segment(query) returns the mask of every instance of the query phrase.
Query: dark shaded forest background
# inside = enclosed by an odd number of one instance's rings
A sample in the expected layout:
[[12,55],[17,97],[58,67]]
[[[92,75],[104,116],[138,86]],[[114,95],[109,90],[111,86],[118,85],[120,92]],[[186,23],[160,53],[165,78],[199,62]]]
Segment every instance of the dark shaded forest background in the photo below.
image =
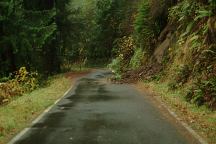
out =
[[100,1],[78,1],[78,3],[83,3],[84,7],[76,7],[76,3],[71,0],[35,0],[31,1],[25,0],[1,0],[0,5],[0,73],[1,77],[6,76],[24,66],[30,71],[37,71],[43,74],[50,74],[57,73],[64,69],[67,64],[88,62],[89,63],[106,63],[111,60],[113,43],[117,37],[121,37],[128,33],[126,25],[121,27],[119,27],[120,22],[126,19],[125,9],[129,6],[125,0],[113,1],[104,0]]

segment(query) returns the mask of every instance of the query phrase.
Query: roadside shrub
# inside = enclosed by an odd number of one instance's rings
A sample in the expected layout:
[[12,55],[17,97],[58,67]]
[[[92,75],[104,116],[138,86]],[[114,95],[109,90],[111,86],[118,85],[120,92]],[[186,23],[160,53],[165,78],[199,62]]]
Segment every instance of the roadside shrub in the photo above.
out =
[[133,55],[134,51],[134,40],[132,36],[125,36],[117,40],[117,47],[118,51],[117,53],[120,57],[120,55],[122,56],[122,60],[124,60],[126,64],[127,63],[128,63],[130,59]]
[[15,78],[14,80],[18,82],[20,86],[21,85],[25,90],[23,91],[31,91],[35,89],[38,85],[37,76],[38,78],[38,73],[36,72],[28,72],[25,67],[21,67],[16,73],[15,71]]
[[183,86],[187,81],[191,73],[191,70],[189,66],[187,65],[182,65],[180,66],[175,69],[175,73],[173,77],[175,78],[173,80],[170,84],[169,82],[169,87],[171,90],[176,89],[180,86]]
[[6,103],[9,102],[9,101],[12,97],[17,96],[23,94],[23,92],[24,92],[22,87],[18,84],[18,82],[14,80],[11,80],[6,83],[0,84],[0,104]]
[[113,47],[113,51],[117,56],[117,58],[113,60],[111,64],[110,63],[109,67],[113,67],[116,72],[121,73],[125,71],[128,67],[130,62],[130,60],[134,53],[134,40],[132,36],[125,36],[121,38],[117,40],[116,40],[115,44],[116,42],[114,49]]
[[108,66],[111,70],[112,68],[112,70],[116,75],[120,75],[121,73],[121,67],[120,69],[121,65],[121,57],[117,57],[117,58],[112,60],[112,61]]
[[206,104],[211,108],[215,110],[216,108],[216,77],[213,77],[207,80],[200,80],[196,82],[188,92],[186,96],[186,99],[191,102],[194,103],[195,103],[199,106]]
[[142,64],[142,62],[144,58],[144,53],[141,48],[137,48],[139,49],[136,49],[133,56],[130,61],[130,66],[132,69],[136,69],[140,67]]
[[120,56],[112,60],[112,62],[108,65],[108,69],[109,67],[115,75],[115,79],[117,80],[120,80],[121,78],[121,73],[122,75],[121,69],[121,65],[122,57]]
[[132,36],[125,36],[121,38],[117,40],[116,39],[115,46],[113,49],[113,52],[118,56],[107,66],[112,69],[116,76],[116,79],[121,79],[121,74],[127,70],[129,66],[132,55],[133,57],[134,51],[134,40]]
[[37,72],[28,72],[25,67],[21,67],[18,71],[15,72],[14,79],[12,79],[4,83],[0,84],[0,104],[4,103],[9,102],[12,97],[18,96],[23,94],[24,93],[29,92],[37,88],[38,86],[38,76]]
[[181,66],[180,66],[177,72],[177,74],[176,78],[175,78],[177,83],[181,85],[185,84],[187,82],[188,78],[190,75],[191,71],[189,66],[187,65],[183,65]]

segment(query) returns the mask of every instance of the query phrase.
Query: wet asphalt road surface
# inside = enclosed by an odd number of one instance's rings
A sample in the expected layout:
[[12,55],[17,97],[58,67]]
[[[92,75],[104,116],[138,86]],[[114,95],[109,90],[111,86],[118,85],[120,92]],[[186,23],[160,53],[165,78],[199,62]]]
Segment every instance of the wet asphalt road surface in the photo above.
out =
[[113,84],[106,82],[104,78],[110,75],[109,71],[99,70],[91,74],[78,80],[75,87],[56,105],[52,108],[50,112],[37,123],[33,125],[27,133],[18,140],[15,144],[187,144],[189,143],[183,135],[179,131],[178,129],[167,120],[163,116],[145,97],[132,87],[128,85]]

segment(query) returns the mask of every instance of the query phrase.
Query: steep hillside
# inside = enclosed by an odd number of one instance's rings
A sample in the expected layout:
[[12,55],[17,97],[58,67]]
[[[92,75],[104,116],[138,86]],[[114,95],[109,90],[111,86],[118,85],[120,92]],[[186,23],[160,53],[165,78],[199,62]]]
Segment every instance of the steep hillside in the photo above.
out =
[[196,103],[198,105],[208,105],[211,109],[216,109],[216,8],[215,1],[199,0],[194,1],[190,0],[184,0],[180,1],[172,0],[162,0],[159,2],[155,0],[148,1],[142,1],[135,17],[134,26],[134,30],[130,37],[125,39],[120,45],[124,46],[124,50],[119,47],[119,55],[110,66],[124,82],[130,82],[141,79],[155,80],[155,79],[161,82],[168,82],[171,90],[178,89],[178,88],[187,87],[188,91],[187,95],[185,96],[188,101]]

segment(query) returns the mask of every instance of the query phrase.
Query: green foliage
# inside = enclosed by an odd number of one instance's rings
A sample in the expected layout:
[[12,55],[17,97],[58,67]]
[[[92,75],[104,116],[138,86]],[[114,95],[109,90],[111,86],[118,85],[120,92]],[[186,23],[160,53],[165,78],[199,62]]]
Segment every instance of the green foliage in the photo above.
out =
[[117,55],[122,55],[124,61],[128,61],[131,57],[133,55],[134,49],[134,41],[133,37],[129,36],[127,36],[129,37],[125,36],[121,38],[120,38],[116,41],[116,45],[118,50]]
[[135,18],[134,24],[135,34],[137,40],[137,44],[141,45],[138,47],[140,47],[148,53],[150,53],[153,51],[152,46],[153,42],[154,43],[156,35],[158,35],[159,31],[159,26],[156,21],[153,20],[150,13],[150,5],[149,1],[144,1],[141,5]]
[[32,91],[38,87],[38,73],[36,72],[28,72],[25,67],[21,67],[17,72],[15,72],[14,78],[5,82],[5,83],[0,84],[0,104],[6,103],[10,101],[13,97],[21,95],[27,92],[31,92]]
[[116,53],[113,53],[113,47],[115,47],[116,41],[124,36],[127,36],[129,33],[127,28],[128,28],[131,22],[130,20],[127,24],[124,20],[129,19],[133,16],[132,15],[130,7],[128,7],[128,3],[132,3],[130,1],[124,0],[100,0],[96,2],[95,17],[94,19],[95,23],[95,28],[91,36],[92,37],[93,37],[88,49],[87,48],[88,60],[92,61],[96,61],[96,62],[104,58],[107,62],[108,61],[114,56],[116,56]]
[[133,55],[134,51],[134,41],[133,37],[129,36],[130,37],[123,36],[125,37],[120,38],[117,40],[116,41],[115,48],[114,48],[116,55],[118,55],[112,62],[112,63],[108,65],[109,69],[110,67],[116,75],[116,76],[119,80],[121,78],[121,74],[126,71],[130,63],[130,60]]
[[189,83],[190,81],[191,88],[188,93],[186,97],[188,101],[195,103],[199,106],[205,104],[214,109],[215,107],[215,41],[211,41],[212,37],[214,37],[212,34],[214,28],[210,27],[215,23],[210,21],[215,17],[215,10],[214,6],[213,1],[201,1],[183,0],[169,10],[169,19],[171,24],[177,27],[176,35],[178,38],[177,45],[178,49],[175,54],[180,56],[183,58],[180,60],[175,60],[183,64],[183,67],[178,67],[174,76],[174,80],[169,85],[172,90],[184,85],[187,82],[190,77]]
[[123,35],[126,31],[122,29],[126,27],[121,25],[121,21],[129,15],[124,13],[125,6],[127,5],[127,1],[123,0],[118,0],[86,1],[82,3],[78,0],[59,0],[39,1],[35,0],[31,1],[23,0],[4,0],[0,5],[0,66],[5,68],[0,70],[0,76],[8,76],[9,73],[16,71],[19,67],[24,66],[32,70],[36,70],[40,73],[47,74],[52,74],[58,72],[65,64],[72,63],[85,63],[89,61],[106,61],[112,57],[112,50],[115,40]]
[[[198,87],[195,95],[200,99],[205,98],[207,85],[211,87],[215,81],[211,79],[215,76],[208,71],[214,71],[215,63],[215,21],[216,5],[214,0],[183,0],[179,1],[173,0],[169,1],[165,0],[136,1],[122,0],[94,0],[90,1],[70,0],[48,0],[50,1],[36,0],[31,1],[25,0],[1,0],[0,5],[0,76],[3,77],[0,81],[4,82],[12,78],[7,78],[9,74],[24,66],[30,71],[37,71],[45,75],[53,74],[63,69],[71,70],[71,65],[78,63],[80,67],[86,64],[108,63],[113,57],[114,59],[109,67],[113,69],[120,79],[122,74],[130,68],[137,69],[149,61],[153,61],[153,54],[155,49],[164,39],[168,39],[170,35],[177,43],[174,50],[170,47],[167,55],[166,62],[162,65],[172,64],[171,60],[178,64],[183,64],[176,68],[173,81],[170,85],[173,89],[185,84],[190,77],[192,79],[205,74],[206,78],[202,78],[206,83]],[[28,80],[16,80],[21,86],[27,89],[35,89],[32,84],[34,80],[24,71],[17,75],[22,75],[19,79],[23,77]],[[153,79],[159,80],[161,76],[156,74]],[[181,59],[174,61],[176,56]]]
[[149,14],[150,12],[150,8],[149,3],[150,2],[147,1],[143,2],[143,3],[140,8],[137,16],[136,17],[135,24],[134,22],[135,31],[138,33],[142,33],[143,29],[148,30],[148,26],[146,29],[146,25],[147,27],[148,25],[150,14]]
[[[178,25],[178,29],[185,28],[185,23],[192,22],[198,22],[204,18],[209,17],[213,15],[213,11],[212,13],[210,5],[205,5],[201,3],[195,1],[187,0],[183,0],[183,1],[179,3],[175,6],[171,8],[170,9],[169,14],[169,18],[173,23],[177,22],[179,26]],[[188,26],[187,29],[189,28]]]
[[160,74],[153,75],[150,80],[153,81],[160,82],[160,81],[162,77],[162,73],[158,73]]
[[108,68],[112,69],[112,70],[115,74],[116,78],[119,79],[121,78],[121,72],[122,74],[121,69],[121,64],[122,58],[121,57],[117,57],[117,58],[112,60],[112,61],[108,66]]
[[135,49],[134,40],[132,36],[124,36],[124,37],[117,39],[115,43],[116,43],[114,48],[113,50],[115,51],[115,55],[117,55],[117,57],[111,64],[111,68],[115,71],[117,72],[115,73],[122,73],[126,71],[129,66],[130,62],[130,60],[132,57],[134,53],[134,47]]
[[194,20],[197,21],[198,19],[202,19],[203,18],[212,16],[213,13],[211,13],[213,12],[208,9],[206,9],[202,7],[202,9],[196,11],[197,16],[196,16]]
[[[88,24],[90,19],[85,19],[85,17],[83,13],[83,8],[82,10],[79,6],[81,5],[79,1],[73,0],[64,0],[62,4],[62,0],[58,0],[57,3],[57,10],[58,8],[56,20],[59,32],[57,36],[59,40],[58,43],[59,47],[61,47],[61,66],[64,72],[65,70],[65,65],[76,63],[80,62],[80,59],[83,59],[86,55],[85,47],[87,42],[87,33],[86,29],[90,27],[86,24]],[[90,33],[90,28],[89,31]]]
[[170,83],[169,84],[170,89],[175,89],[184,85],[187,81],[192,71],[190,68],[190,66],[186,65],[182,65],[178,66],[175,70],[175,73],[173,77],[174,78],[172,82]]
[[15,74],[15,76],[14,81],[18,82],[18,84],[22,86],[25,92],[31,91],[37,88],[38,86],[38,73],[36,72],[28,72],[25,67],[21,67]]
[[24,128],[22,127],[27,127],[33,119],[37,118],[39,114],[54,103],[57,99],[61,98],[64,93],[70,88],[71,84],[71,80],[67,79],[64,75],[57,75],[59,76],[51,77],[48,82],[49,84],[42,88],[36,90],[30,93],[25,94],[21,97],[17,98],[14,98],[12,102],[6,105],[1,106],[0,109],[0,122],[1,120],[0,127],[0,143],[2,144],[6,144],[13,134],[18,133]]
[[206,104],[210,107],[214,109],[216,108],[216,77],[212,77],[212,78],[205,80],[198,80],[186,95],[186,99],[191,102],[195,103],[200,106],[201,105]]
[[8,77],[4,77],[0,79],[0,83],[3,83],[9,81],[11,79]]
[[189,0],[185,0],[183,1],[177,5],[171,8],[169,14],[169,18],[172,19],[177,20],[179,22],[185,21],[189,19],[191,15],[195,15],[195,11],[197,7],[196,2],[192,2],[192,4]]
[[[58,70],[59,61],[58,52],[58,47],[54,47],[55,42],[54,41],[56,38],[57,26],[55,22],[56,12],[56,8],[53,7],[48,9],[44,9],[38,8],[38,5],[34,5],[34,1],[32,2],[20,0],[4,0],[4,2],[0,3],[1,10],[0,33],[0,45],[1,49],[0,54],[0,67],[4,67],[4,70],[0,70],[0,75],[9,75],[7,74],[14,71],[18,68],[24,65],[29,69],[36,70],[36,69],[42,73],[51,73]],[[50,59],[55,59],[56,61],[48,64],[53,68],[55,65],[55,69],[50,69],[47,65],[47,61],[52,60]],[[31,3],[32,9],[27,8],[25,4],[28,4]],[[51,0],[50,3],[46,3],[49,5],[52,5]]]
[[212,9],[212,12],[215,12],[216,10],[216,1],[214,0],[209,0],[210,5]]
[[133,56],[130,61],[130,66],[132,69],[136,69],[140,67],[142,64],[143,58],[144,60],[144,55],[145,55],[141,48],[137,48],[137,50],[136,48]]
[[98,59],[109,57],[111,56],[111,54],[112,44],[115,38],[116,32],[115,26],[116,26],[117,21],[115,15],[115,11],[111,11],[115,9],[115,5],[113,4],[117,1],[105,0],[99,0],[101,1],[97,1],[96,5],[95,22],[96,23],[95,28],[94,35],[94,39],[92,39],[94,43],[91,44],[88,50],[88,57],[90,61],[94,61]]

